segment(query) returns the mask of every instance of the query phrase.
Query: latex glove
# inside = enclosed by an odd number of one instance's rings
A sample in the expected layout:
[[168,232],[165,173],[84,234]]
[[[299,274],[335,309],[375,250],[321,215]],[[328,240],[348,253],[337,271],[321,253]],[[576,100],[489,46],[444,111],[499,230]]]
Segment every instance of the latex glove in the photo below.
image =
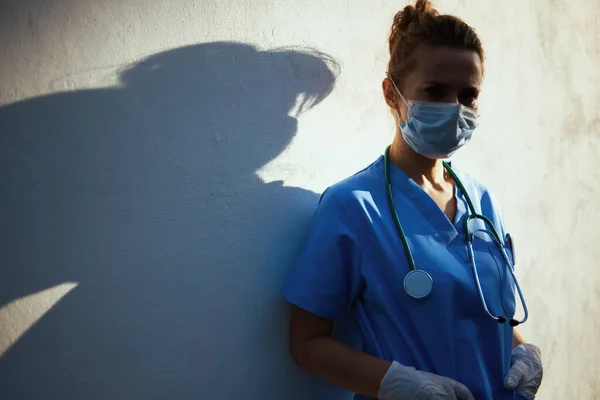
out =
[[519,345],[512,350],[511,366],[505,377],[504,384],[506,388],[515,390],[520,394],[531,400],[533,400],[541,383],[543,375],[543,368],[541,360],[541,350],[535,345],[526,343]]
[[378,396],[379,400],[474,400],[473,396],[467,387],[460,383],[452,379],[421,371],[419,371],[412,367],[408,367],[394,361],[386,373],[380,384],[380,388]]

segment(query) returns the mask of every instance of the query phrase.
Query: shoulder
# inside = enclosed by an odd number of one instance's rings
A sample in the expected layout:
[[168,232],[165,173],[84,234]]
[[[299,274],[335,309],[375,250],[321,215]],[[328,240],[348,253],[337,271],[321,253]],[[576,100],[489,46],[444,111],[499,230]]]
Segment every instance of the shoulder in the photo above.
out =
[[505,222],[502,207],[492,187],[489,185],[479,180],[472,175],[464,172],[460,170],[460,167],[452,165],[453,170],[461,181],[476,210],[486,216],[499,225],[504,229]]
[[380,157],[366,167],[346,178],[328,187],[321,196],[320,202],[320,206],[334,206],[344,208],[351,214],[354,208],[358,205],[363,197],[367,194],[371,193],[376,186],[380,184],[383,185],[383,158]]
[[484,208],[500,208],[499,202],[491,186],[481,181],[471,174],[463,172],[463,171],[453,165],[453,169],[467,191],[473,202],[479,203]]

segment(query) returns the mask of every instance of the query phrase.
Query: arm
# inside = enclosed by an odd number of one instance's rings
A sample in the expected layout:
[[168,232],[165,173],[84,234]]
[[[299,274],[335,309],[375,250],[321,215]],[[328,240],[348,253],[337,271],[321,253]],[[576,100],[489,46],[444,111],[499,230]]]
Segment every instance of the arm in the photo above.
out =
[[283,288],[283,295],[293,306],[290,328],[290,351],[296,363],[302,368],[344,389],[374,398],[378,397],[380,383],[391,363],[363,353],[348,346],[333,338],[335,320],[351,306],[352,299],[356,298],[361,288],[360,253],[360,240],[356,222],[347,205],[351,192],[333,188],[325,191],[314,215],[302,249]]
[[522,344],[526,343],[524,339],[516,329],[514,329],[513,334],[513,349],[519,345]]
[[377,398],[381,382],[391,364],[390,362],[371,356],[350,347],[333,338],[334,322],[294,306],[292,313],[290,331],[290,349],[295,362],[302,368],[317,375],[335,385],[351,392]]

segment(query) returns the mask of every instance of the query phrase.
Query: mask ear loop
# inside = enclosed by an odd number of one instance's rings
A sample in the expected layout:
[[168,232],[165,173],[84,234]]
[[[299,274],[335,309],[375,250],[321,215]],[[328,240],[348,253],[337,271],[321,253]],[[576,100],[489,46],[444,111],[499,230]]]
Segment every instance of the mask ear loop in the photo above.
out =
[[[405,104],[407,107],[407,108],[411,107],[409,105],[399,90],[397,86],[392,78],[389,78],[398,95],[399,95],[401,99]],[[400,116],[399,109],[395,109],[394,111],[398,120],[398,123],[401,124],[403,123],[401,118]]]
[[409,105],[399,90],[394,81],[392,78],[389,78],[398,95],[399,95],[401,99],[405,104],[408,108],[409,106]]

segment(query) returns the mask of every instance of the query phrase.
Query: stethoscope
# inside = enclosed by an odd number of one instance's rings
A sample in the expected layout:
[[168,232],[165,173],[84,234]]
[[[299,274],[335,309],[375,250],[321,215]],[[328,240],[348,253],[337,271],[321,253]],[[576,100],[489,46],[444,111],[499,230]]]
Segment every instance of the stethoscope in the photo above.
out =
[[[476,232],[482,232],[490,235],[494,243],[498,246],[517,289],[524,313],[524,317],[520,321],[510,317],[509,324],[513,327],[523,323],[528,319],[528,310],[511,262],[502,243],[500,236],[491,221],[483,215],[477,213],[469,196],[462,183],[449,164],[444,161],[443,165],[446,171],[450,174],[462,193],[468,205],[469,212],[464,221],[464,229],[470,262],[480,299],[484,309],[488,316],[499,323],[506,323],[507,316],[495,316],[489,310],[482,291],[472,245]],[[414,299],[423,299],[431,293],[433,286],[433,280],[429,273],[417,268],[398,215],[393,199],[390,175],[389,151],[391,146],[388,146],[384,154],[385,174],[385,179],[388,201],[398,233],[405,251],[410,270],[405,277],[403,284],[405,292]],[[469,227],[469,222],[475,220],[481,220],[487,229],[479,229],[473,232]],[[508,234],[506,240],[511,240]]]

